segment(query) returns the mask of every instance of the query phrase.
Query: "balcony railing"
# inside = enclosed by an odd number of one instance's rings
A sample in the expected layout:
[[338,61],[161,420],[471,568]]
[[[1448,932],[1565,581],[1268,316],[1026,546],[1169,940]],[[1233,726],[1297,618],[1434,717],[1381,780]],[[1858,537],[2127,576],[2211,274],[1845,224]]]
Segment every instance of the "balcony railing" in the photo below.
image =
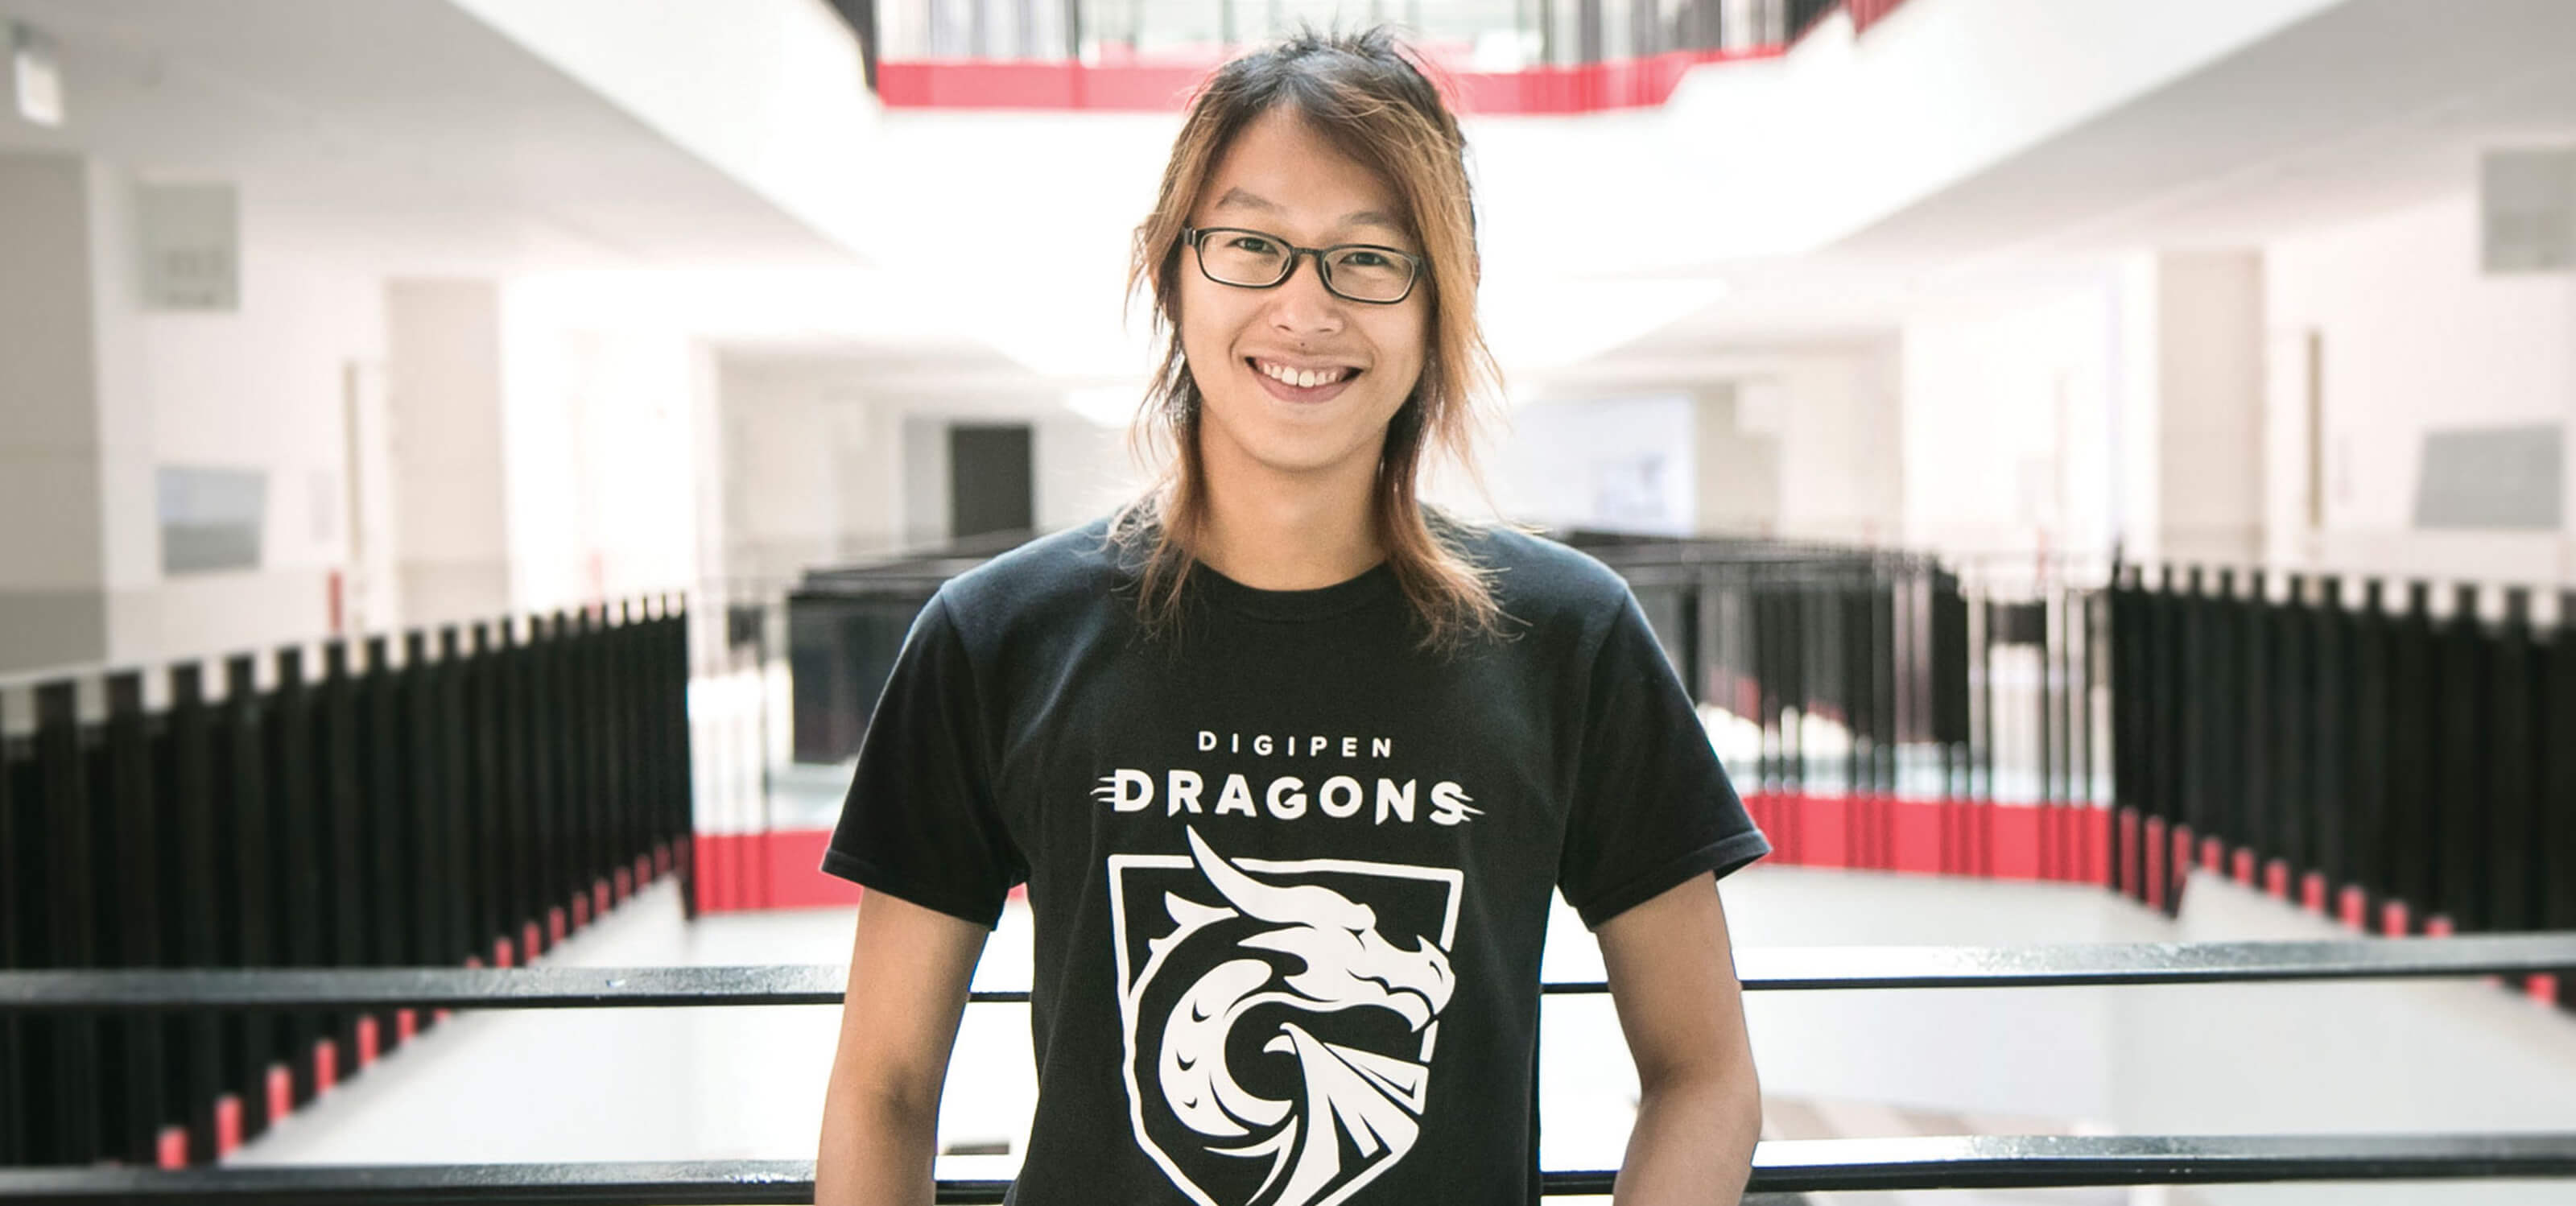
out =
[[1317,3],[1313,0],[891,0],[832,0],[860,35],[882,101],[893,107],[1172,109],[1206,71],[1244,49],[1310,24],[1318,28],[1388,22],[1398,25],[1415,48],[1458,86],[1457,104],[1471,112],[1567,112],[1661,104],[1686,69],[1707,62],[1776,56],[1828,14],[1847,7],[1856,27],[1875,21],[1902,0],[1369,0],[1364,4]]

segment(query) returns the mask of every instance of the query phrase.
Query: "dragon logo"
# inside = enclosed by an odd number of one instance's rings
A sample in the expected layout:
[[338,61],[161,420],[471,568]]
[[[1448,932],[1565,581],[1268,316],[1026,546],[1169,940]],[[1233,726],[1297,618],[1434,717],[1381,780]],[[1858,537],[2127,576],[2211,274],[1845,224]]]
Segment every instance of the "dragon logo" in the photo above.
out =
[[1454,939],[1463,877],[1457,870],[1332,859],[1277,861],[1224,859],[1192,828],[1189,856],[1112,855],[1108,867],[1116,935],[1130,1115],[1139,1142],[1178,1187],[1203,1206],[1334,1206],[1392,1167],[1418,1140],[1439,1018],[1456,987],[1447,953]]

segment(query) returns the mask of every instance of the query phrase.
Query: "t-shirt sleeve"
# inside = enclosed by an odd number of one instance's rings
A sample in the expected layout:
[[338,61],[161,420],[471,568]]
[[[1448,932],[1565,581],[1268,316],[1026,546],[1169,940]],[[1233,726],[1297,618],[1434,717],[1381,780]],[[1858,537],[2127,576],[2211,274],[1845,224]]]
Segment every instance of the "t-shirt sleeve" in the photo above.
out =
[[1024,864],[999,817],[975,679],[966,648],[943,596],[934,596],[915,619],[869,722],[845,804],[819,868],[826,873],[989,928],[997,924],[1009,889],[1025,877]]
[[1622,589],[1620,608],[1591,667],[1572,808],[1559,871],[1560,889],[1588,927],[1597,929],[1609,919],[1706,871],[1722,877],[1771,852],[1715,755],[1709,736],[1631,592]]

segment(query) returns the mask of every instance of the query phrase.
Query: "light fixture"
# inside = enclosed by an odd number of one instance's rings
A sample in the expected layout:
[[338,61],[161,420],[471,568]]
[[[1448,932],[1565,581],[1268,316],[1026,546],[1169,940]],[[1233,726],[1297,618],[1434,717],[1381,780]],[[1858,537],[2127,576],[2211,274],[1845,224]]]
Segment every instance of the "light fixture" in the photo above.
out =
[[16,109],[21,118],[33,124],[49,127],[59,127],[64,119],[63,96],[59,69],[52,40],[25,24],[11,23],[9,33]]

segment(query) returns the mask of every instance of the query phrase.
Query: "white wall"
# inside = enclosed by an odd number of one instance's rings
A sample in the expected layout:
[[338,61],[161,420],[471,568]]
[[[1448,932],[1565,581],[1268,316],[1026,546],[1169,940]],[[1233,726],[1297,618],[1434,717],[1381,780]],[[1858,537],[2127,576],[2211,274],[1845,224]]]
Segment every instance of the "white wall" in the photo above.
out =
[[588,283],[534,275],[512,281],[502,292],[503,438],[513,609],[549,610],[691,588],[701,581],[698,532],[704,517],[694,441],[699,392],[712,381],[703,345],[685,329],[635,312],[595,318]]
[[1700,503],[1696,399],[1676,392],[1646,396],[1537,402],[1511,412],[1509,435],[1492,461],[1488,478],[1500,510],[1514,520],[1603,530],[1688,535],[1697,526]]
[[2153,260],[2156,368],[2154,469],[2158,492],[2155,533],[2161,555],[2177,561],[2253,562],[2264,548],[2264,355],[2261,257],[2250,250],[2164,252]]
[[509,610],[511,585],[503,452],[500,287],[494,282],[402,280],[388,283],[388,454],[396,570],[392,586],[403,622],[428,625],[492,617]]
[[2011,297],[1967,299],[1910,317],[1902,329],[1903,538],[1912,545],[1967,555],[2023,556],[2040,550],[2092,552],[2106,550],[2113,535],[2120,483],[2108,426],[2121,376],[2120,291],[2108,276]]
[[954,423],[1027,423],[1031,428],[1033,519],[1042,530],[1076,526],[1106,513],[1141,487],[1143,478],[1126,451],[1123,428],[1101,427],[1071,412],[1055,397],[891,395],[873,385],[865,362],[786,358],[745,353],[722,357],[721,380],[726,554],[734,574],[784,581],[815,564],[871,558],[948,539],[947,430]]
[[[1776,374],[1759,384],[1777,394],[1779,465],[1778,530],[1782,535],[1856,543],[1887,543],[1897,536],[1905,475],[1899,414],[1900,354],[1892,344],[1835,356],[1804,356],[1787,359]],[[1747,392],[1738,389],[1739,422]]]
[[2307,530],[2307,405],[2301,373],[2270,373],[2267,509],[2278,559],[2366,573],[2411,573],[2544,582],[2572,580],[2565,534],[2414,530],[2411,523],[2422,437],[2427,429],[2569,422],[2576,414],[2576,279],[2565,274],[2481,275],[2476,197],[2466,189],[2436,201],[2275,242],[2265,249],[2265,319],[2272,347],[2295,348],[2312,331],[2322,346],[2324,529]]
[[730,576],[790,581],[808,565],[883,554],[901,546],[903,451],[898,418],[843,382],[729,356],[719,361],[726,558]]
[[1740,386],[1722,383],[1694,391],[1699,495],[1696,530],[1709,534],[1771,534],[1777,530],[1780,510],[1781,476],[1780,435],[1749,414]]
[[[361,252],[310,234],[282,217],[283,201],[248,183],[240,191],[240,306],[235,312],[150,312],[141,307],[129,174],[94,160],[89,170],[92,203],[99,430],[109,660],[142,664],[312,639],[329,630],[328,577],[345,560],[348,539],[346,410],[351,372],[384,359],[384,302],[380,279]],[[169,465],[256,469],[268,476],[260,567],[250,570],[165,576],[161,570],[154,470]]]

